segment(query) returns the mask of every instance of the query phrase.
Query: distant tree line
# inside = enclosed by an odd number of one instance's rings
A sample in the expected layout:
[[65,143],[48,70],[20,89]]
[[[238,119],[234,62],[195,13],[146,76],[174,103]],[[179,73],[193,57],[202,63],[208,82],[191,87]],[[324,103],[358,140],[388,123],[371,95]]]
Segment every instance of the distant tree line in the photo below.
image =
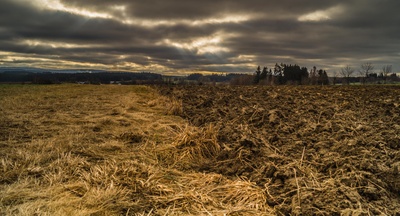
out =
[[[343,79],[342,78],[342,83],[344,84],[348,84],[356,82],[358,82],[361,84],[384,84],[388,83],[399,82],[400,78],[396,75],[398,74],[392,72],[392,65],[384,65],[378,73],[374,71],[375,67],[372,63],[368,62],[361,65],[359,71],[358,69],[359,75],[358,77],[353,77],[353,75],[356,70],[350,66],[348,65],[342,68],[341,69],[340,73]],[[337,74],[335,72],[334,74],[334,78],[336,78]]]
[[269,69],[265,67],[261,70],[261,66],[258,66],[254,74],[253,84],[270,85],[282,85],[286,84],[295,85],[304,85],[308,84],[317,85],[329,85],[329,78],[326,71],[321,69],[318,69],[314,66],[310,71],[305,67],[301,67],[298,65],[285,64],[281,63],[281,64],[276,63],[274,67]]
[[79,83],[102,84],[108,84],[117,81],[122,84],[154,84],[163,82],[162,75],[153,73],[145,72],[139,73],[117,72],[84,73],[40,73],[20,72],[6,72],[0,73],[0,82],[5,83],[22,83],[45,84],[72,83]]
[[249,85],[253,84],[264,85],[282,85],[286,84],[297,85],[313,84],[316,85],[329,85],[329,78],[326,71],[315,67],[309,72],[306,67],[300,67],[299,65],[283,64],[284,63],[279,64],[277,63],[274,67],[269,69],[265,67],[263,67],[262,71],[259,65],[253,75],[245,74],[231,73],[224,75],[220,74],[204,75],[200,73],[194,73],[189,75],[186,79],[190,82],[195,82],[199,84],[214,82],[228,82],[233,85]]
[[[357,77],[353,76],[356,70],[350,66],[343,67],[340,71],[340,78],[336,72],[334,72],[332,77],[329,77],[326,70],[316,68],[315,65],[310,71],[305,67],[300,67],[299,65],[283,64],[284,63],[278,64],[276,63],[274,67],[269,69],[265,66],[262,70],[259,65],[253,75],[252,84],[265,85],[286,85],[325,85],[341,83],[343,84],[358,83],[365,84],[369,83],[376,84],[384,84],[394,82],[399,82],[400,78],[394,73],[392,73],[392,65],[386,65],[382,67],[379,73],[374,72],[374,65],[371,63],[366,63],[362,64],[359,70],[359,76]],[[246,76],[244,79],[248,79]]]
[[211,82],[228,82],[235,78],[243,76],[244,74],[231,73],[225,74],[214,74],[204,75],[200,73],[194,73],[189,75],[187,75],[189,76],[185,79],[189,81],[194,81],[198,83],[199,84]]
[[39,73],[22,71],[18,71],[0,72],[0,83],[23,83],[46,84],[69,83],[106,84],[112,83],[125,84],[193,84],[218,83],[229,83],[233,85],[318,85],[359,83],[364,84],[384,83],[400,82],[400,78],[396,74],[392,72],[392,65],[384,65],[379,72],[374,72],[375,66],[371,63],[363,63],[358,71],[359,76],[355,76],[356,69],[349,66],[345,66],[338,72],[334,71],[329,78],[326,70],[319,69],[315,66],[309,70],[305,67],[290,64],[276,63],[273,68],[262,67],[258,66],[253,74],[225,73],[227,74],[207,74],[195,73],[191,74],[186,77],[172,76],[163,76],[160,74],[145,72],[140,73],[122,72],[107,72],[85,73],[61,73],[43,72]]

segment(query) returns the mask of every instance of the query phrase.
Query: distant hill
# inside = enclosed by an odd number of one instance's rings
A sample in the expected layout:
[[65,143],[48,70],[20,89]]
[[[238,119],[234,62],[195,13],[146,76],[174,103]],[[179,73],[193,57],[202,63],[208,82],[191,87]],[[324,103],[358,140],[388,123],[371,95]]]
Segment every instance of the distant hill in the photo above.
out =
[[20,73],[22,72],[27,73],[25,72],[34,73],[95,73],[108,72],[104,70],[80,69],[47,69],[28,67],[0,67],[0,73],[7,72],[11,72]]
[[115,83],[128,84],[133,84],[156,83],[162,82],[162,75],[148,72],[135,73],[131,72],[110,72],[102,70],[75,69],[55,70],[42,69],[38,68],[0,67],[0,83],[25,83],[46,84],[69,83],[80,83],[103,84]]

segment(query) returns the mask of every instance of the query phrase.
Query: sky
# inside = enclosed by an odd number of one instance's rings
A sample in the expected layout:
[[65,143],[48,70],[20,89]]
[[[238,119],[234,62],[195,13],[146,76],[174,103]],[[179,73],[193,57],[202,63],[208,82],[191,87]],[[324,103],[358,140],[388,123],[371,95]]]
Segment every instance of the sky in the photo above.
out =
[[121,71],[146,71],[170,75],[179,75],[191,73],[237,73],[254,72],[258,65],[272,67],[277,63],[296,64],[310,68],[315,67],[326,70],[331,74],[348,65],[358,70],[363,63],[370,62],[375,66],[375,72],[379,72],[384,65],[393,65],[393,72],[400,72],[400,1],[395,0],[229,0],[56,0],[0,0],[0,67],[35,67],[53,69],[99,69]]

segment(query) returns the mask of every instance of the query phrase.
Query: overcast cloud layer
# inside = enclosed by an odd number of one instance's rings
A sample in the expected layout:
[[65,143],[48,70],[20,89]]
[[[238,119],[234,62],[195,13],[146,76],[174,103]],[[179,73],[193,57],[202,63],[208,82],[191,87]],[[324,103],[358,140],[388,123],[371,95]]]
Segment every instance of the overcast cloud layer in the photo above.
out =
[[347,65],[358,69],[362,63],[373,62],[377,73],[383,65],[393,65],[393,72],[400,72],[400,12],[400,0],[304,0],[300,1],[288,0],[236,0],[232,1],[196,0],[57,0],[0,0],[0,66],[24,66],[48,68],[86,68],[116,70],[145,71],[168,74],[177,74],[197,72],[253,72],[258,65],[271,67],[277,62],[296,64],[309,67],[316,66],[327,70],[332,73]]

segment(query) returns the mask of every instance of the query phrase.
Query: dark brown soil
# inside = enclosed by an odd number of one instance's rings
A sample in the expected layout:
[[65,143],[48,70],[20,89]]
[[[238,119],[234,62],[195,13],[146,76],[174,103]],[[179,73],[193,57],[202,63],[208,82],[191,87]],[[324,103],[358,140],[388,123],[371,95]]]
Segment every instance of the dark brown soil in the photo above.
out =
[[205,127],[211,124],[218,129],[218,144],[221,149],[204,160],[192,165],[191,169],[198,171],[219,173],[230,178],[244,178],[257,183],[258,187],[266,192],[268,196],[267,203],[283,215],[400,215],[400,86],[265,86],[187,86],[159,90],[164,94],[182,101],[183,107],[182,116],[188,119],[194,126]]

